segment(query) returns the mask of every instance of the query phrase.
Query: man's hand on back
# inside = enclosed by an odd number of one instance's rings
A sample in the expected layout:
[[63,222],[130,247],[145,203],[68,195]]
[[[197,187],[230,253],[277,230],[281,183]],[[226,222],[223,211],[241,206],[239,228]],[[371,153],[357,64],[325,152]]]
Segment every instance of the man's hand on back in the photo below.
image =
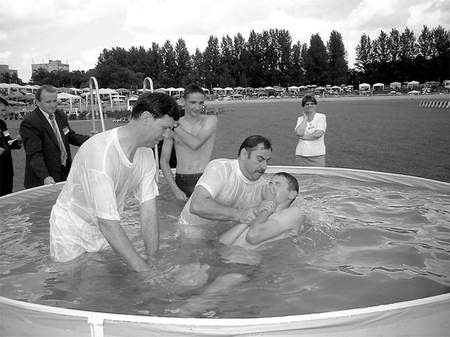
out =
[[238,212],[238,222],[241,223],[250,223],[256,217],[255,210],[256,212],[256,208],[248,208],[244,209],[240,209]]
[[256,209],[256,213],[258,214],[264,211],[270,213],[268,214],[272,214],[274,211],[276,207],[275,201],[271,200],[263,200],[258,206]]
[[53,178],[54,177],[49,176],[45,178],[44,181],[44,185],[46,185],[55,184],[55,182]]

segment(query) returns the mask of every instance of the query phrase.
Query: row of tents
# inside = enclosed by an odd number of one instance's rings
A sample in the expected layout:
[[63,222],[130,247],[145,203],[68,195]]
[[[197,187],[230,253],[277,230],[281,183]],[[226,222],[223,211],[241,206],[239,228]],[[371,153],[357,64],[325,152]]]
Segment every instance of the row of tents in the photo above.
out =
[[[204,92],[208,95],[220,96],[247,95],[259,96],[260,95],[275,96],[286,93],[290,95],[299,95],[309,92],[317,94],[330,93],[336,94],[347,93],[351,93],[356,89],[351,85],[347,85],[343,84],[339,86],[335,85],[318,86],[316,85],[310,85],[290,86],[287,88],[279,86],[269,86],[256,88],[250,87],[215,87],[211,89],[203,88]],[[0,83],[0,95],[17,104],[29,102],[33,102],[34,98],[34,94],[40,86],[36,85],[23,85],[4,83]],[[381,83],[376,83],[372,85],[365,83],[359,84],[357,89],[360,93],[382,91],[389,89],[396,90],[403,88],[410,90],[418,89],[422,85],[417,81],[412,81],[408,82],[392,82],[388,85]],[[81,89],[75,88],[58,88],[58,100],[68,102],[72,111],[72,106],[75,102],[79,103],[81,111],[82,100],[84,100],[86,105],[90,94],[90,88],[86,87]],[[102,101],[110,103],[111,109],[113,109],[113,103],[125,103],[127,99],[132,93],[130,89],[122,88],[115,89],[105,88],[100,88],[98,92]],[[170,87],[154,89],[157,92],[162,92],[172,96],[182,97],[185,88],[178,88]],[[428,87],[439,86],[440,82],[426,82],[422,86]],[[442,85],[447,89],[450,89],[450,80],[445,80]],[[138,94],[144,90],[139,89]]]
[[[203,88],[206,94],[229,95],[236,93],[245,94],[250,94],[256,92],[266,91],[281,92],[286,91],[290,93],[297,93],[310,90],[345,91],[353,91],[355,88],[351,85],[340,84],[340,86],[336,85],[328,85],[324,86],[310,85],[290,86],[287,88],[279,86],[269,86],[256,88],[250,87],[227,87],[223,88],[219,87],[215,87],[211,89]],[[416,89],[420,87],[419,81],[411,81],[409,82],[392,82],[388,85],[381,83],[376,83],[372,85],[365,83],[358,84],[358,91],[383,90],[388,87],[392,90],[396,90],[404,87],[408,89]],[[40,86],[36,85],[23,85],[4,83],[0,83],[0,91],[4,96],[8,96],[15,92],[19,94],[34,94]],[[98,90],[100,95],[113,96],[123,95],[127,96],[131,94],[131,90],[124,88],[113,89],[107,88],[103,88]],[[87,87],[82,89],[74,88],[58,88],[58,92],[70,94],[85,97],[91,90]],[[159,88],[154,91],[164,92],[170,95],[180,95],[184,92],[184,88],[178,88],[170,87],[168,88]],[[450,81],[448,80],[443,83],[444,88],[450,85]],[[430,83],[438,86],[440,82],[426,82],[425,86]],[[139,88],[138,93],[144,90]]]

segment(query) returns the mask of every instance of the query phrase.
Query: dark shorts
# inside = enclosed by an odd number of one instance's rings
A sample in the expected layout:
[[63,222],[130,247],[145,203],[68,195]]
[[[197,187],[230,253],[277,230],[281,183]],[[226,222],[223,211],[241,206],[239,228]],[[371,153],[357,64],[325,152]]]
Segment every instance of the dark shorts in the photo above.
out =
[[178,187],[185,193],[187,197],[190,197],[194,190],[196,184],[202,175],[204,173],[190,174],[182,174],[176,173],[175,176],[175,181]]

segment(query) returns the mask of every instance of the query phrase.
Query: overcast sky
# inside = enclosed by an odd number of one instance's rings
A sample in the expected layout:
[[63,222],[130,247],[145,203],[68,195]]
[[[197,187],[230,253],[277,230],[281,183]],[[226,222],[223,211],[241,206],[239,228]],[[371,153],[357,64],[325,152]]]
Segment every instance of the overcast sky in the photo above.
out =
[[362,33],[377,37],[381,29],[389,32],[393,27],[402,30],[407,26],[415,32],[417,37],[423,25],[434,27],[440,24],[449,30],[450,18],[450,0],[238,0],[208,1],[198,0],[120,0],[0,0],[0,64],[7,64],[12,69],[17,69],[22,80],[28,81],[31,75],[31,63],[46,63],[50,59],[59,59],[70,64],[70,70],[87,70],[95,67],[99,55],[103,48],[141,46],[149,48],[154,41],[162,45],[168,38],[174,46],[179,37],[185,40],[191,54],[198,48],[203,51],[211,34],[220,38],[227,34],[232,37],[240,31],[247,40],[250,30],[260,31],[271,28],[288,29],[294,42],[308,43],[312,34],[319,33],[325,44],[331,31],[336,30],[342,34],[348,55],[349,66],[353,66],[356,46]]

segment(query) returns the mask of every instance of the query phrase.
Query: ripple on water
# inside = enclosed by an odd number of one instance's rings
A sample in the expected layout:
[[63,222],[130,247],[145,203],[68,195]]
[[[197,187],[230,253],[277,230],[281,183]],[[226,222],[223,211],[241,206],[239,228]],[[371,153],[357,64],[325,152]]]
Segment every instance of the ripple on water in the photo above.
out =
[[[227,272],[242,272],[250,280],[235,285],[225,293],[217,294],[198,304],[203,310],[192,315],[200,317],[253,317],[276,316],[329,311],[389,303],[449,292],[450,275],[450,195],[388,184],[364,184],[344,178],[298,176],[304,201],[300,205],[308,217],[308,226],[295,237],[266,244],[258,254],[259,264],[252,266],[242,264],[244,258],[250,260],[256,256],[236,251],[231,253],[229,262],[219,255],[215,245],[181,244],[175,225],[183,204],[174,202],[167,185],[161,185],[158,203],[161,234],[161,251],[154,272],[146,275],[131,273],[111,249],[97,254],[86,254],[80,259],[67,264],[53,264],[48,257],[48,217],[56,195],[43,195],[32,202],[25,197],[0,208],[0,289],[1,295],[26,301],[64,307],[107,312],[153,315],[176,315],[167,309],[177,308],[202,292],[203,288],[181,286],[173,276],[176,269],[191,263],[198,263],[198,271],[206,270],[209,276],[208,282]],[[125,231],[139,252],[145,252],[138,221],[139,211],[137,201],[129,199],[121,216]]]

